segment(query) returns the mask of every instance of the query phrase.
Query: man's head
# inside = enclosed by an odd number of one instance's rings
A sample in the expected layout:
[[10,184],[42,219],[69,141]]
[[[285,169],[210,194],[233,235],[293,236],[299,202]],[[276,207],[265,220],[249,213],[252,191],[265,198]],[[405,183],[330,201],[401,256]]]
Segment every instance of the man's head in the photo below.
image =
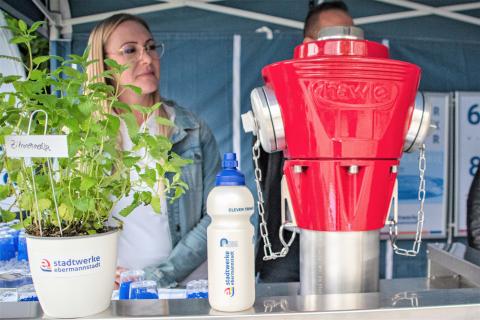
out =
[[304,42],[315,41],[318,37],[318,33],[322,28],[334,26],[353,26],[353,20],[348,11],[346,4],[341,1],[333,1],[329,2],[324,2],[321,4],[312,8],[309,12],[305,20],[304,31]]

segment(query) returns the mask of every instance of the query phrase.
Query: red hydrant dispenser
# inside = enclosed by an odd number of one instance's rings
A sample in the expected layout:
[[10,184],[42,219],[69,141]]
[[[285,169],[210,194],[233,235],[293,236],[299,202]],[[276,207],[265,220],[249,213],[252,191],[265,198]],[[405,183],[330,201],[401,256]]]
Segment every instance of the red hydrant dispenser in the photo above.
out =
[[[283,151],[285,159],[282,187],[282,214],[284,222],[279,233],[285,249],[273,254],[267,238],[264,249],[267,260],[284,256],[288,251],[289,242],[283,239],[282,228],[294,227],[300,234],[300,286],[302,295],[311,294],[378,291],[379,277],[379,231],[385,224],[396,184],[397,170],[402,151],[421,150],[430,126],[430,111],[420,95],[416,98],[421,69],[414,64],[388,59],[388,48],[378,43],[363,40],[363,31],[354,27],[335,27],[322,30],[319,40],[297,46],[292,60],[283,61],[266,66],[262,70],[265,86],[253,90],[251,95],[253,112],[242,115],[245,131],[252,131],[259,137],[253,149],[255,162],[260,143],[267,152]],[[418,250],[423,220],[423,200],[419,214],[420,231],[413,250],[400,249],[394,245],[395,252],[413,256]],[[260,191],[261,236],[268,237],[263,217],[263,197]],[[256,169],[257,180],[262,177]],[[423,184],[423,199],[425,195],[423,175]],[[289,211],[290,219],[284,218]]]

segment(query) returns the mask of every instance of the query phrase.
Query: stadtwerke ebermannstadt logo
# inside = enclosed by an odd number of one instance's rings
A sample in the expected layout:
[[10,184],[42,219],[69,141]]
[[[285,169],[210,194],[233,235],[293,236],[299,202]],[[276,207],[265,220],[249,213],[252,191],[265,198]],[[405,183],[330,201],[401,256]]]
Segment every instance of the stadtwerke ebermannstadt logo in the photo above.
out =
[[79,258],[71,258],[53,259],[49,259],[45,258],[41,259],[40,266],[41,271],[45,272],[60,273],[65,273],[82,271],[95,269],[100,268],[101,264],[101,256],[89,256],[91,257]]

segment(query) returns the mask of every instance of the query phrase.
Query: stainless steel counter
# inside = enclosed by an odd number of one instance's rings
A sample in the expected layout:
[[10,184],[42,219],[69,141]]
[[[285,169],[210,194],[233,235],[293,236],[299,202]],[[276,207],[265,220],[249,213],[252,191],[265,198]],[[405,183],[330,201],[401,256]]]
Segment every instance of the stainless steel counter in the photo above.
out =
[[[463,319],[480,320],[480,289],[476,281],[480,281],[480,267],[459,256],[467,252],[459,246],[445,249],[435,246],[429,246],[429,278],[381,280],[379,292],[372,293],[298,296],[299,283],[257,284],[256,300],[252,309],[238,313],[223,313],[211,309],[206,299],[174,300],[113,301],[109,309],[88,319],[224,319],[249,319],[264,318],[281,319],[285,318],[298,319],[386,319],[390,320],[399,319]],[[38,303],[26,302],[22,303],[0,303],[0,318],[42,318],[42,312]]]

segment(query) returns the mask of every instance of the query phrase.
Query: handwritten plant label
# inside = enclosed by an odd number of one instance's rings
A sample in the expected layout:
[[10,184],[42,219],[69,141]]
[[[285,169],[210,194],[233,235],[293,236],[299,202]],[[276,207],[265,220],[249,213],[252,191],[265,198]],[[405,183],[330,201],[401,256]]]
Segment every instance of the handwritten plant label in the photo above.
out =
[[5,137],[5,150],[8,157],[15,158],[25,158],[29,157],[34,158],[63,158],[68,157],[67,135],[11,135]]

